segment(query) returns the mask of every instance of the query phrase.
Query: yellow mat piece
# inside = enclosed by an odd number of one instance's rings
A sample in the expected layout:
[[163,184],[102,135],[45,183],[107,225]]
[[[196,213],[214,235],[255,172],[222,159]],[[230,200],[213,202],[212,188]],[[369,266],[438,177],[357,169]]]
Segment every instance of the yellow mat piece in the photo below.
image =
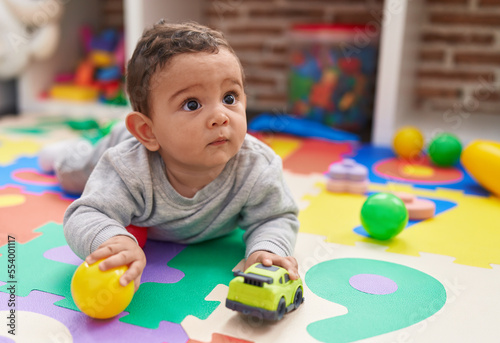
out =
[[361,208],[366,198],[364,195],[336,194],[328,192],[322,182],[317,185],[321,190],[317,195],[308,195],[303,198],[309,202],[309,206],[300,212],[301,232],[321,235],[325,236],[327,242],[349,245],[353,245],[357,242],[367,242],[387,246],[387,252],[418,256],[422,252],[450,256],[455,258],[455,263],[485,268],[491,268],[490,264],[500,264],[500,199],[496,197],[486,197],[466,195],[459,191],[440,189],[436,191],[416,189],[406,185],[396,184],[381,185],[377,184],[370,184],[370,192],[380,192],[403,191],[419,196],[450,201],[458,204],[453,208],[439,214],[433,218],[419,222],[406,229],[392,240],[382,241],[359,235],[352,230],[362,224],[359,217]]
[[41,149],[41,144],[30,140],[24,139],[14,140],[7,138],[3,136],[0,136],[0,166],[5,166],[10,164],[16,160],[20,156],[33,156]]
[[284,159],[293,153],[300,148],[302,144],[302,140],[296,138],[270,135],[259,137],[259,138],[271,147],[274,151],[277,154],[283,159]]

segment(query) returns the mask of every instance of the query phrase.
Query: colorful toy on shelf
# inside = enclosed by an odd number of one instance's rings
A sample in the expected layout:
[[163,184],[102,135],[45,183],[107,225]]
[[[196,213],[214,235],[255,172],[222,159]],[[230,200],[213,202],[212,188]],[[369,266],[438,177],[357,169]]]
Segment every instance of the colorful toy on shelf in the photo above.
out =
[[422,134],[418,128],[411,126],[405,126],[397,131],[393,139],[393,147],[394,151],[398,157],[409,160],[411,159],[418,158],[422,151],[424,144],[424,138]]
[[371,116],[371,103],[373,99],[373,93],[372,89],[374,84],[377,55],[377,38],[372,35],[364,35],[367,39],[361,46],[357,40],[357,35],[367,29],[364,25],[347,25],[299,24],[293,27],[291,33],[291,67],[289,79],[289,102],[292,114],[322,123],[329,126],[354,131],[363,128]]
[[90,101],[96,101],[98,98],[99,92],[97,88],[89,86],[82,86],[74,84],[56,84],[51,87],[49,94],[51,98],[60,100],[79,101],[83,102]]
[[484,188],[500,197],[500,142],[481,140],[477,140],[470,143],[463,151],[461,157],[462,164],[469,174]]
[[404,203],[408,211],[409,220],[423,220],[431,218],[435,215],[436,206],[434,202],[430,200],[419,198],[410,193],[402,192],[396,192],[393,194],[401,199]]
[[109,104],[120,105],[126,105],[127,101],[123,88],[124,62],[124,50],[123,35],[114,30],[105,30],[99,35],[93,36],[90,27],[82,27],[80,34],[85,53],[85,56],[78,65],[72,78],[69,78],[66,73],[64,78],[56,76],[56,82],[49,91],[49,95],[54,99],[76,101],[90,101],[94,102],[98,101]]
[[371,237],[381,240],[387,240],[393,238],[402,231],[408,222],[409,216],[405,205],[403,201],[395,195],[390,193],[376,193],[367,198],[362,207],[360,216],[362,225]]
[[351,159],[345,159],[340,162],[335,163],[330,166],[328,171],[326,174],[327,180],[326,185],[326,189],[331,192],[338,193],[343,193],[364,194],[368,189],[368,169],[364,166]]
[[438,166],[443,167],[449,167],[455,165],[460,159],[461,152],[462,150],[462,146],[459,140],[455,135],[448,133],[442,133],[435,136],[432,140],[429,146],[428,150],[428,154],[431,161]]
[[119,267],[104,271],[99,270],[99,264],[103,261],[100,260],[91,265],[84,261],[76,270],[71,281],[71,291],[74,302],[81,311],[91,317],[98,319],[106,319],[114,317],[123,311],[130,303],[134,295],[134,282],[130,282],[125,288],[119,284],[119,278],[128,270],[126,266]]
[[303,284],[301,279],[291,280],[287,270],[281,267],[275,266],[268,267],[258,263],[251,265],[244,273],[238,270],[233,273],[235,277],[229,284],[229,289],[226,301],[226,307],[233,310],[241,312],[245,314],[269,320],[279,320],[283,318],[284,314],[296,309],[304,302],[303,291]]

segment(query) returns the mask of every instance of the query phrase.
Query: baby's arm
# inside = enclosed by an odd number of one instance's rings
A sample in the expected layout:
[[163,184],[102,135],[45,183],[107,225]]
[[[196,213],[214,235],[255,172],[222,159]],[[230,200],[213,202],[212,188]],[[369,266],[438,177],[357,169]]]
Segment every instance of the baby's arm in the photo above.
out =
[[280,160],[277,156],[261,174],[253,187],[246,205],[242,210],[240,226],[246,231],[244,237],[247,247],[245,268],[256,262],[260,262],[267,266],[274,264],[283,267],[288,270],[292,279],[298,279],[298,265],[296,259],[292,256],[299,227],[299,223],[297,218],[298,208],[283,178]]
[[91,264],[100,259],[106,259],[100,265],[100,270],[106,270],[118,266],[127,265],[129,269],[120,280],[121,284],[126,284],[134,279],[137,288],[146,262],[144,254],[134,237],[124,228],[131,223],[132,218],[137,217],[144,213],[144,199],[147,195],[141,182],[134,181],[134,177],[120,168],[116,168],[116,161],[110,161],[110,157],[106,153],[95,168],[88,181],[82,197],[71,204],[66,211],[64,219],[64,232],[68,244],[77,255]]

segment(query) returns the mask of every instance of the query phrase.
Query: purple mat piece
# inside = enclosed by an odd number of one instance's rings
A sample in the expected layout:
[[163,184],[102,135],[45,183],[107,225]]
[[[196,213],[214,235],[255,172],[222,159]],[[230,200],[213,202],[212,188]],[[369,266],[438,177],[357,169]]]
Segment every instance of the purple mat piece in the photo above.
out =
[[362,292],[370,294],[380,295],[384,295],[394,293],[398,288],[397,284],[392,280],[386,277],[380,275],[372,274],[359,274],[352,276],[349,280],[350,285],[354,288]]
[[[184,343],[190,340],[180,324],[178,324],[162,321],[157,329],[150,329],[125,323],[119,321],[120,317],[127,315],[127,313],[123,313],[117,317],[107,320],[99,320],[93,319],[80,312],[67,309],[53,305],[57,301],[61,300],[64,297],[38,291],[32,291],[28,297],[16,297],[16,306],[19,311],[29,311],[45,315],[57,320],[66,326],[72,334],[74,343],[101,342],[143,342],[160,343],[164,342],[175,343]],[[0,292],[0,303],[6,304],[10,295]],[[47,331],[49,334],[49,327]]]
[[154,240],[148,240],[144,248],[144,251],[146,255],[147,263],[141,278],[141,283],[147,282],[164,283],[176,283],[184,277],[184,273],[181,271],[167,266],[168,262],[185,248],[187,246],[175,243],[152,241]]
[[46,251],[43,256],[48,259],[55,261],[78,266],[83,262],[71,249],[69,246],[65,245],[65,246],[56,247]]
[[0,343],[15,343],[15,341],[7,337],[0,337]]
[[[168,283],[175,283],[184,277],[184,273],[176,269],[171,268],[167,266],[167,263],[181,251],[185,248],[185,245],[165,242],[160,242],[148,240],[144,249],[147,260],[147,264],[141,279],[141,283],[145,282]],[[49,250],[44,253],[45,258],[59,262],[79,266],[83,261],[77,256],[73,252],[70,247],[66,245],[66,246],[57,247]]]

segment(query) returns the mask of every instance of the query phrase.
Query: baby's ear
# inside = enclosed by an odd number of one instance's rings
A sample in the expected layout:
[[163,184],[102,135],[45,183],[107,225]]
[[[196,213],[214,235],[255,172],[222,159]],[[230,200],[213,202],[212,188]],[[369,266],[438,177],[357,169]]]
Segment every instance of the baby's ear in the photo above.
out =
[[126,120],[126,126],[130,133],[150,151],[157,151],[160,147],[152,129],[152,122],[150,118],[143,114],[139,112],[132,112],[127,115]]

